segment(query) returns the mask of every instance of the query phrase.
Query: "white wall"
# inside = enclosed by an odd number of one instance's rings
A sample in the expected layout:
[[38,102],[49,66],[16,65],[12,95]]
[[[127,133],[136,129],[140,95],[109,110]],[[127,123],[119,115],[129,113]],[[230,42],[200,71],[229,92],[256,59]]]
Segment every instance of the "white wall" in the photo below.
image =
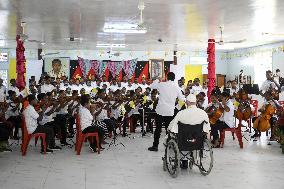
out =
[[[256,70],[257,72],[255,65],[260,63],[264,61],[265,65],[265,62],[272,61],[272,67],[274,72],[278,67],[283,73],[284,71],[284,53],[279,47],[283,46],[284,45],[283,41],[282,43],[278,43],[266,45],[255,47],[237,50],[232,51],[228,52],[226,58],[222,61],[227,61],[227,79],[231,80],[235,78],[235,75],[238,75],[240,70],[243,69],[245,75],[251,75],[253,81],[256,77]],[[273,56],[270,59],[269,56]],[[238,56],[241,55],[243,56]]]
[[282,77],[284,77],[284,52],[276,52],[272,54],[273,68],[274,73],[276,69],[280,69],[281,73],[283,74]]

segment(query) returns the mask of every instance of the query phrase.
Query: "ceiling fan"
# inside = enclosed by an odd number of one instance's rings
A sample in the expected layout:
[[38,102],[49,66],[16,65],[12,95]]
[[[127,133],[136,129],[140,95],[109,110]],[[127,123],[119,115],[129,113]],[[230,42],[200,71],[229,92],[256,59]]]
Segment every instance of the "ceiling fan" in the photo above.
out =
[[277,36],[284,36],[284,33],[272,33],[266,32],[262,32],[262,35]]
[[122,53],[118,51],[119,52],[112,52],[112,49],[110,49],[110,50],[106,52],[109,56],[109,58],[114,57],[119,57]]
[[45,45],[45,44],[44,40],[41,40],[29,39],[29,36],[26,34],[25,33],[26,22],[21,22],[21,26],[22,30],[20,34],[18,35],[20,35],[20,39],[26,42],[37,43],[41,45]]
[[137,25],[137,29],[142,30],[147,30],[147,27],[145,22],[144,21],[143,16],[143,12],[145,8],[145,5],[143,1],[140,1],[138,5],[138,9],[140,10],[140,19],[138,24]]
[[45,57],[43,56],[56,55],[60,53],[61,52],[54,52],[48,53],[44,53],[44,51],[42,51],[40,55],[40,56]]
[[[148,27],[147,28],[147,24],[144,21],[143,16],[143,12],[145,8],[145,5],[143,0],[140,0],[138,6],[138,10],[140,11],[139,14],[131,18],[130,19],[129,23],[137,26],[135,27],[137,28],[131,28],[133,29],[140,30],[144,30],[146,31]],[[139,17],[139,19],[137,22],[136,18]]]
[[231,41],[224,41],[223,38],[223,29],[225,29],[221,26],[219,26],[220,32],[220,40],[215,42],[208,42],[210,43],[214,43],[220,45],[229,44],[227,43],[232,43],[237,44],[238,43],[242,43],[246,41],[246,39]]

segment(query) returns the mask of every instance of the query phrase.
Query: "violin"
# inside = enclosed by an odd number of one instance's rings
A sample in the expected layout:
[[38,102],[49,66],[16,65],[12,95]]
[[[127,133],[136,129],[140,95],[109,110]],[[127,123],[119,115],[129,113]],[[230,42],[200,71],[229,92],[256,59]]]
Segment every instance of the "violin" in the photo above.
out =
[[6,101],[4,102],[0,102],[0,109],[4,111],[5,112],[8,108],[9,106],[7,102]]
[[271,128],[270,120],[274,113],[275,113],[276,110],[270,103],[266,105],[264,111],[262,111],[260,116],[255,120],[253,124],[253,128],[259,130],[261,132],[265,132]]
[[238,108],[236,112],[235,111],[235,116],[238,120],[242,121],[243,120],[247,120],[251,117],[252,113],[252,111],[250,105],[250,100],[247,93],[245,91],[241,89],[236,96],[237,96],[236,101],[239,102]]
[[217,120],[221,117],[224,111],[223,107],[220,105],[218,106],[220,107],[218,107],[214,105],[211,106],[206,109],[206,111],[208,115],[210,124],[212,125],[216,124]]

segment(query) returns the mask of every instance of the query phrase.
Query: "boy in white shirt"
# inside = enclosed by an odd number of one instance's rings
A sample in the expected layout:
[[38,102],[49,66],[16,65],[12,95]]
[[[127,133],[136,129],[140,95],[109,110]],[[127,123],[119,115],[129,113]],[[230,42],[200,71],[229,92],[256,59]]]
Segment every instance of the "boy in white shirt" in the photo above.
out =
[[13,139],[17,140],[19,139],[18,134],[19,128],[21,128],[21,124],[20,107],[20,103],[17,97],[16,96],[16,92],[10,90],[9,93],[9,100],[7,101],[8,105],[8,108],[5,115],[6,120],[12,122],[15,128],[13,136]]
[[11,79],[10,82],[11,86],[8,88],[7,92],[10,90],[14,91],[16,94],[16,96],[19,96],[20,95],[20,91],[19,90],[16,86],[16,80],[15,79]]
[[[56,151],[57,147],[55,145],[55,139],[53,130],[50,128],[43,126],[37,124],[37,121],[40,121],[42,118],[43,114],[46,110],[44,109],[39,113],[36,111],[34,107],[37,103],[37,101],[34,95],[29,95],[28,98],[29,104],[25,110],[24,110],[23,114],[25,118],[26,125],[28,133],[30,134],[41,133],[45,133],[46,135],[46,139],[45,137],[47,147],[46,152],[48,153],[52,153],[54,148]],[[41,153],[44,153],[44,148],[42,143],[41,148]]]
[[233,103],[230,99],[230,94],[227,92],[223,92],[222,95],[222,102],[220,103],[217,98],[216,95],[212,94],[211,93],[211,98],[212,102],[219,104],[219,108],[220,107],[224,110],[222,115],[221,118],[219,118],[215,124],[211,124],[211,133],[213,137],[213,141],[212,142],[214,145],[214,147],[219,147],[219,136],[218,132],[220,132],[221,133],[223,129],[229,128],[233,128],[235,127],[234,120],[234,107]]
[[[104,132],[102,128],[103,127],[98,127],[94,122],[95,118],[92,114],[90,110],[91,108],[90,103],[90,99],[89,95],[82,95],[80,99],[80,103],[79,112],[80,122],[82,133],[91,133],[98,132],[99,137],[99,141],[94,140],[94,142],[90,143],[90,144],[89,148],[94,152],[96,152],[96,145],[98,141],[100,146],[103,140]],[[100,148],[102,148],[101,145]]]
[[202,91],[202,87],[200,86],[200,82],[199,78],[195,78],[194,81],[194,85],[193,85],[191,90],[191,94],[197,95]]
[[44,85],[41,86],[41,93],[53,92],[55,89],[55,88],[51,83],[51,78],[48,76],[45,77],[45,81]]

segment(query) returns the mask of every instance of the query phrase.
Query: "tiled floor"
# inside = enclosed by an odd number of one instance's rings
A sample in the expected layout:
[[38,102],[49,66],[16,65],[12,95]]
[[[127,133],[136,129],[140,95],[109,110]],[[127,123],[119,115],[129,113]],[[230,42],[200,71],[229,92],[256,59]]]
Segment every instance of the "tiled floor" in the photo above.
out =
[[13,153],[0,153],[0,189],[39,189],[43,188],[48,189],[58,188],[63,189],[87,189],[91,188],[106,189],[142,189],[153,188],[157,189],[184,188],[208,188],[212,189],[231,188],[251,189],[255,188],[262,189],[260,188],[284,189],[284,157],[277,142],[268,147],[264,138],[262,138],[262,142],[246,142],[243,150],[239,149],[237,142],[232,140],[229,133],[226,139],[224,149],[214,149],[214,166],[211,174],[205,177],[201,175],[196,167],[191,171],[182,171],[178,177],[174,179],[170,177],[168,173],[163,171],[161,157],[163,154],[163,148],[158,152],[148,152],[147,149],[152,143],[153,138],[149,136],[143,138],[139,137],[132,139],[118,137],[127,147],[118,146],[104,151],[99,155],[90,153],[87,144],[83,147],[81,155],[77,157],[73,149],[67,148],[54,154],[42,155],[39,152],[39,147],[30,146],[27,154],[24,158],[20,155],[19,146],[13,146]]

